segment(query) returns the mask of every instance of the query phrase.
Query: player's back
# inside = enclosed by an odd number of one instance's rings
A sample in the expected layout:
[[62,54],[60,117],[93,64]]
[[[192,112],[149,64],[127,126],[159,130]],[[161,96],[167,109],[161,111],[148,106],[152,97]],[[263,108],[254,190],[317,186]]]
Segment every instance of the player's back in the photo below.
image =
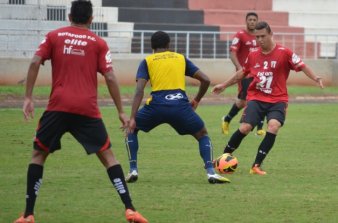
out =
[[152,91],[171,90],[178,89],[185,90],[185,74],[186,64],[184,56],[175,52],[165,51],[166,52],[156,53],[146,57],[146,61],[149,75],[150,81],[152,87]]
[[55,30],[47,34],[45,41],[40,46],[36,54],[42,57],[44,60],[51,59],[52,63],[52,92],[49,104],[47,110],[65,111],[95,117],[100,117],[97,105],[97,72],[103,73],[105,69],[110,66],[111,70],[111,58],[106,58],[110,55],[106,44],[102,39],[87,29],[71,26]]
[[187,105],[189,102],[188,98],[185,92],[185,80],[186,76],[192,77],[198,69],[192,62],[181,54],[168,51],[163,52],[158,52],[151,55],[147,56],[143,62],[141,62],[137,75],[137,78],[142,78],[150,80],[152,90],[151,97],[148,101],[148,103],[156,104],[175,105],[182,104]]

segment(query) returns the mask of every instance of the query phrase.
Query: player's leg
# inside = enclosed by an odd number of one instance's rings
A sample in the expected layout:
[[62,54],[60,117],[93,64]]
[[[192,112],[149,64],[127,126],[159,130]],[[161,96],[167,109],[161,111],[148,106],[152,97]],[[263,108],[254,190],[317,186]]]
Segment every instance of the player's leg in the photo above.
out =
[[244,79],[240,81],[242,82],[239,85],[239,91],[236,102],[233,104],[228,114],[222,118],[222,130],[223,134],[228,135],[229,133],[229,126],[232,119],[237,115],[240,110],[246,106],[246,102],[247,90],[252,80],[247,78]]
[[125,180],[124,174],[121,166],[117,160],[116,159],[112,151],[112,150],[107,148],[105,150],[97,152],[96,154],[99,159],[106,169],[110,180],[113,185],[117,191],[121,199],[124,204],[126,209],[130,209],[135,210],[135,208],[133,207],[131,198]]
[[208,182],[212,184],[219,183],[230,183],[230,180],[226,178],[215,173],[215,171],[213,167],[213,149],[211,141],[208,135],[207,136],[207,131],[205,127],[204,126],[201,130],[196,133],[192,134],[195,137],[199,144],[199,147],[200,155],[204,163],[205,168],[207,173],[208,181]]
[[208,135],[207,136],[207,131],[205,127],[204,127],[198,132],[193,134],[193,135],[198,142],[200,155],[204,163],[205,167],[206,170],[208,174],[214,174],[213,163],[212,165],[213,157],[213,151],[211,141]]
[[265,136],[266,134],[266,132],[263,128],[264,123],[264,119],[263,119],[259,121],[257,125],[257,129],[256,134],[258,136]]
[[34,141],[34,149],[32,153],[31,161],[28,167],[27,176],[26,201],[26,205],[25,210],[22,216],[14,222],[17,223],[34,222],[34,209],[37,196],[42,183],[44,164],[50,152],[54,152],[55,150],[60,149],[60,139],[68,127],[64,123],[64,114],[56,112],[45,112],[40,119],[38,127]]
[[125,140],[127,152],[128,153],[129,163],[130,168],[126,180],[128,183],[132,183],[138,181],[138,172],[137,155],[139,147],[138,140],[138,131],[141,130],[145,132],[149,132],[150,130],[154,128],[158,125],[162,123],[162,118],[160,114],[160,107],[155,108],[151,105],[146,105],[140,109],[137,113],[136,118],[136,130],[132,133],[128,134]]
[[171,110],[167,116],[168,118],[166,121],[181,135],[189,134],[195,137],[198,142],[200,155],[204,163],[204,166],[206,170],[209,183],[226,183],[231,182],[226,178],[221,176],[215,173],[213,166],[213,150],[211,141],[207,133],[204,123],[197,113],[192,109],[191,105],[187,103],[185,106],[179,106]]
[[248,123],[243,123],[245,122],[241,123],[239,129],[235,132],[232,135],[230,139],[225,147],[223,152],[232,154],[240,145],[243,139],[249,134],[252,129],[252,125]]
[[235,132],[233,134],[224,149],[224,153],[233,153],[240,145],[242,141],[250,132],[256,125],[261,116],[261,113],[259,103],[256,101],[249,101],[242,115],[241,122],[239,129]]
[[34,223],[34,211],[35,203],[40,187],[42,183],[43,171],[43,166],[46,159],[48,155],[48,153],[42,151],[34,150],[33,149],[31,163],[29,164],[27,174],[26,201],[26,205],[25,210],[22,216],[15,221],[15,223],[21,223],[32,222]]
[[278,103],[272,105],[267,108],[267,117],[268,121],[267,132],[263,140],[259,146],[256,156],[255,160],[250,171],[250,173],[262,175],[266,175],[266,172],[261,170],[261,166],[264,160],[274,145],[277,134],[280,128],[283,124],[285,120],[285,117],[287,105],[286,103]]
[[223,134],[228,135],[229,133],[229,126],[231,121],[245,105],[245,100],[237,99],[235,103],[234,103],[226,116],[223,116],[222,121],[222,130]]
[[103,165],[106,167],[109,178],[119,195],[121,199],[125,206],[126,211],[125,214],[127,221],[130,222],[146,223],[148,222],[141,214],[137,212],[134,206],[133,206],[128,187],[126,183],[124,174],[121,166],[117,160],[116,160],[114,155],[111,149],[106,149],[98,152],[97,155]]
[[128,153],[129,165],[130,167],[129,172],[126,178],[126,180],[129,184],[137,181],[138,177],[137,155],[139,146],[138,143],[138,130],[137,130],[132,133],[129,133],[125,139],[125,143],[127,152]]
[[88,154],[96,154],[99,159],[106,169],[108,175],[111,182],[115,188],[126,208],[126,213],[133,212],[140,219],[136,219],[135,222],[147,222],[140,214],[136,212],[135,208],[133,207],[132,202],[121,165],[119,163],[116,159],[111,149],[110,150],[111,145],[109,137],[102,119],[86,117],[87,116],[72,115],[70,122],[71,122],[71,127],[69,131],[77,140],[78,142],[82,144]]

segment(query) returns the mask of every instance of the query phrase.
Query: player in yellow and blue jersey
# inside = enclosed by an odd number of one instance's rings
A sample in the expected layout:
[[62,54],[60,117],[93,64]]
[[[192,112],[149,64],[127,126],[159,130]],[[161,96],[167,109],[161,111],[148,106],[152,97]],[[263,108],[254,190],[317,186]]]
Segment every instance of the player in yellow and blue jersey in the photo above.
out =
[[[128,132],[126,143],[128,151],[130,166],[130,171],[125,180],[130,183],[135,182],[138,178],[137,156],[138,148],[138,130],[148,132],[160,124],[166,123],[173,127],[180,135],[190,134],[198,140],[200,154],[203,159],[209,183],[226,183],[231,182],[226,178],[215,173],[212,162],[212,145],[203,121],[194,110],[197,108],[198,104],[206,92],[210,84],[209,78],[187,58],[181,54],[169,51],[170,38],[168,34],[159,30],[153,34],[151,38],[151,45],[154,53],[146,57],[140,64],[136,75],[137,85],[135,95],[133,100]],[[190,103],[185,91],[185,80],[186,76],[199,80],[200,84],[198,93]],[[144,94],[144,89],[148,81],[150,82],[152,91],[150,96],[143,107],[139,110]]]

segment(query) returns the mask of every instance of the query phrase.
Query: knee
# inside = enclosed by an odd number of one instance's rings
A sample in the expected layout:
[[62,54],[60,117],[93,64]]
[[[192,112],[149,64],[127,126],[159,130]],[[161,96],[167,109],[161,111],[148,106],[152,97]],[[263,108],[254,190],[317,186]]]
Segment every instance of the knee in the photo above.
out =
[[42,151],[34,149],[32,153],[31,163],[37,164],[43,166],[45,162],[49,154],[49,153]]
[[208,134],[206,129],[204,126],[200,131],[194,134],[193,136],[198,140]]
[[281,126],[281,123],[278,121],[273,119],[268,122],[268,126],[267,128],[268,132],[275,134],[277,134]]
[[108,149],[97,153],[97,155],[102,164],[107,168],[108,168],[115,165],[119,164],[111,150],[112,149]]
[[246,106],[246,102],[247,101],[243,100],[240,99],[236,101],[236,104],[238,108],[244,108]]
[[246,123],[242,123],[240,126],[239,130],[241,133],[246,135],[250,133],[252,129],[252,126],[250,124]]

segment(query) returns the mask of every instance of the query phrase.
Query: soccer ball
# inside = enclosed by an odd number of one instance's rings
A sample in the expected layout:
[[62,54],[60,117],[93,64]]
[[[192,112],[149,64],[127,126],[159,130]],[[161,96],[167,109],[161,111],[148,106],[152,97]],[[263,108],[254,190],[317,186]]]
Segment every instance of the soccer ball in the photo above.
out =
[[233,173],[236,169],[238,165],[238,161],[236,157],[228,153],[224,153],[226,154],[222,154],[221,156],[214,160],[213,164],[214,166],[214,168],[217,172],[225,174],[229,174]]

